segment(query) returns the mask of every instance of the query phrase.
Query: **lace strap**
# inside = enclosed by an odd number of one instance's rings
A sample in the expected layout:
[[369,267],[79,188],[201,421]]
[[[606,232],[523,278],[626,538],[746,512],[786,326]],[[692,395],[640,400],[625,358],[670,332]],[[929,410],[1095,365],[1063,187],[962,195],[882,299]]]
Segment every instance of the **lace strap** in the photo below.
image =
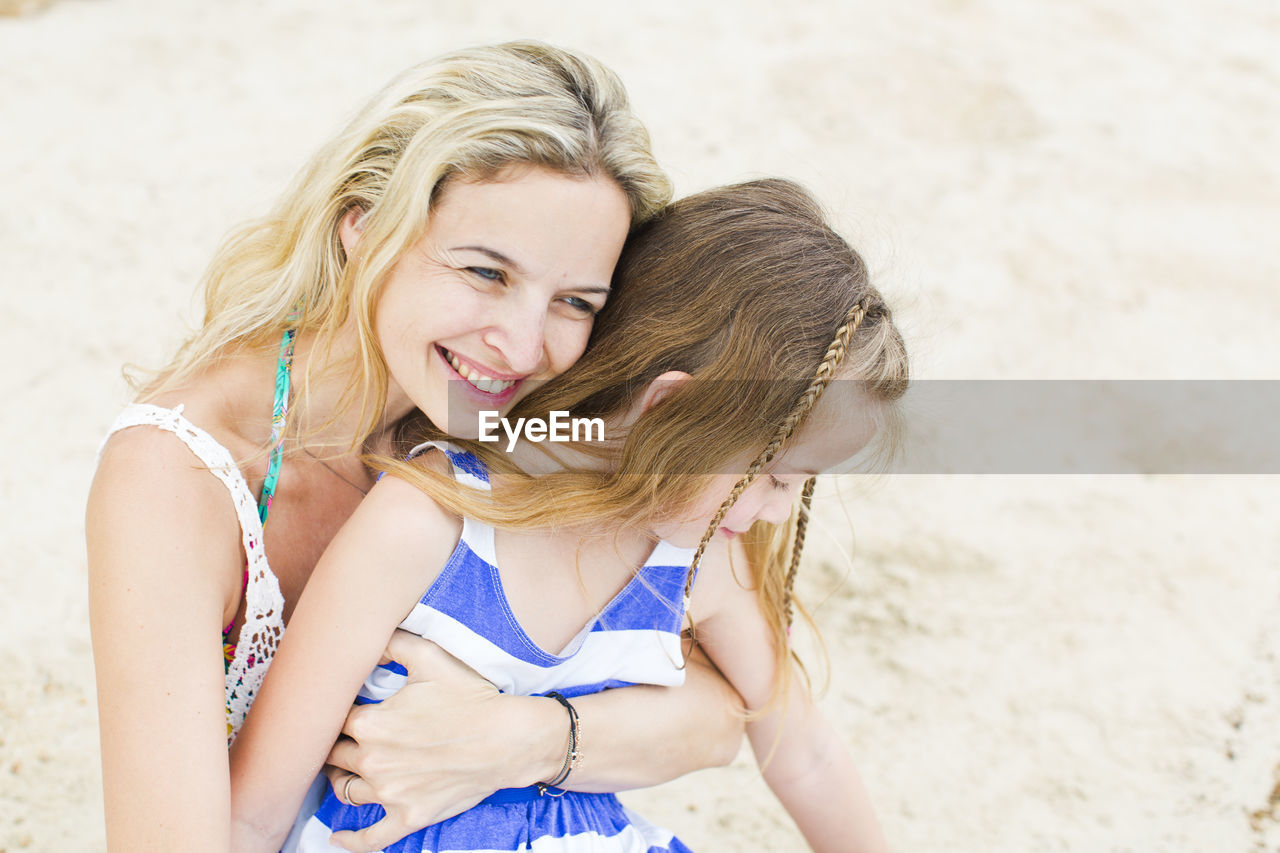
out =
[[107,439],[116,432],[129,427],[147,425],[158,427],[177,436],[210,472],[222,482],[230,492],[242,532],[242,540],[247,558],[252,562],[256,553],[261,558],[262,527],[255,501],[239,468],[225,447],[205,431],[191,423],[183,414],[183,404],[171,409],[148,404],[131,404],[122,411],[108,431]]

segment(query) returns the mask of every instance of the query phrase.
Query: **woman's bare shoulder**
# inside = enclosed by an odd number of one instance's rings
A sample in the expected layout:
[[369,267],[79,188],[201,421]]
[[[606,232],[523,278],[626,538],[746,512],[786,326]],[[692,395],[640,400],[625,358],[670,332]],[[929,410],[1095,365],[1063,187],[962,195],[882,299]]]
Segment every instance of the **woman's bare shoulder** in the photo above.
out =
[[88,497],[85,521],[92,569],[120,562],[136,571],[137,561],[190,564],[203,574],[217,567],[215,574],[235,577],[242,559],[242,529],[231,478],[217,476],[210,466],[234,466],[244,447],[225,447],[235,439],[218,419],[208,416],[215,409],[199,395],[185,395],[182,401],[159,398],[143,400],[159,410],[148,410],[115,431],[104,443]]
[[[269,439],[275,377],[275,363],[268,356],[247,355],[223,360],[201,371],[186,382],[156,390],[144,390],[135,403],[172,411],[180,411],[183,419],[211,437],[237,459],[258,451]],[[119,434],[155,432],[155,430],[131,430]],[[148,439],[136,439],[145,445]]]
[[147,420],[115,430],[105,443],[100,454],[94,480],[95,490],[107,489],[124,497],[131,492],[144,492],[154,495],[171,493],[177,489],[203,491],[202,484],[216,485],[225,499],[227,491],[207,468],[216,456],[221,461],[231,457],[222,444],[207,433],[203,436],[187,434],[181,421],[174,430]]
[[117,431],[104,446],[91,487],[87,507],[86,524],[91,534],[98,525],[107,525],[115,529],[140,529],[165,538],[174,536],[207,545],[212,541],[229,540],[239,551],[240,525],[233,498],[226,484],[220,481],[187,443],[169,431],[142,424]]

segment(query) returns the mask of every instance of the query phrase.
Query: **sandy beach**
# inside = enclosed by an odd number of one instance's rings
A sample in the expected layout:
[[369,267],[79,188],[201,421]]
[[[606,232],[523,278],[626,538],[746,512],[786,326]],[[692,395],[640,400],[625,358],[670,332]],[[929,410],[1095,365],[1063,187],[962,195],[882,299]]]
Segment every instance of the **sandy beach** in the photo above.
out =
[[[147,0],[0,1],[0,300],[4,461],[0,503],[0,852],[103,849],[100,762],[87,615],[83,509],[100,439],[129,394],[122,364],[161,365],[200,315],[196,281],[222,235],[240,220],[262,213],[315,147],[393,73],[461,45],[529,36],[589,51],[620,72],[680,193],[765,174],[795,178],[815,190],[898,310],[920,379],[1280,379],[1280,252],[1280,11],[1264,2],[1022,4],[1006,0],[912,0],[894,5],[829,0],[708,4],[660,2],[619,9],[601,3],[282,0],[186,5]],[[850,741],[894,850],[963,852],[1280,851],[1280,477],[1162,475],[1158,451],[1147,475],[935,475],[844,478],[822,484],[802,582],[824,636],[832,668],[822,706]],[[625,799],[698,850],[805,850],[802,840],[759,777],[746,747],[735,762]]]

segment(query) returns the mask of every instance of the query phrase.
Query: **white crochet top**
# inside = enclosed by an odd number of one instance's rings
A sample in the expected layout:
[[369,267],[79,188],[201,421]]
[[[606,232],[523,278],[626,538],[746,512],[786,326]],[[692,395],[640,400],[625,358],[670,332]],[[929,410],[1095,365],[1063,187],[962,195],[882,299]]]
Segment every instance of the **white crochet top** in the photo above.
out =
[[229,743],[233,741],[259,689],[284,630],[284,602],[277,579],[269,566],[263,546],[263,528],[259,518],[257,502],[229,451],[208,434],[184,418],[182,404],[172,409],[146,404],[132,404],[125,408],[110,428],[107,437],[119,430],[144,424],[157,427],[175,434],[216,478],[228,488],[241,528],[243,549],[247,559],[247,582],[244,594],[246,604],[244,621],[226,676],[226,708]]

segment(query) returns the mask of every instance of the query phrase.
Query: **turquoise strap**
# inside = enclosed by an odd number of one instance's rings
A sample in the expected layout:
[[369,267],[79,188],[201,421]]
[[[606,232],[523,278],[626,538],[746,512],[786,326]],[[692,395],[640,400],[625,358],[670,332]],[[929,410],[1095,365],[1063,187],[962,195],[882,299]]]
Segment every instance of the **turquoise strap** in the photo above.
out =
[[265,524],[278,480],[283,454],[283,444],[282,440],[289,404],[291,374],[291,367],[296,329],[291,327],[284,332],[281,343],[276,376],[271,433],[271,447],[268,470],[258,503],[260,521]]

